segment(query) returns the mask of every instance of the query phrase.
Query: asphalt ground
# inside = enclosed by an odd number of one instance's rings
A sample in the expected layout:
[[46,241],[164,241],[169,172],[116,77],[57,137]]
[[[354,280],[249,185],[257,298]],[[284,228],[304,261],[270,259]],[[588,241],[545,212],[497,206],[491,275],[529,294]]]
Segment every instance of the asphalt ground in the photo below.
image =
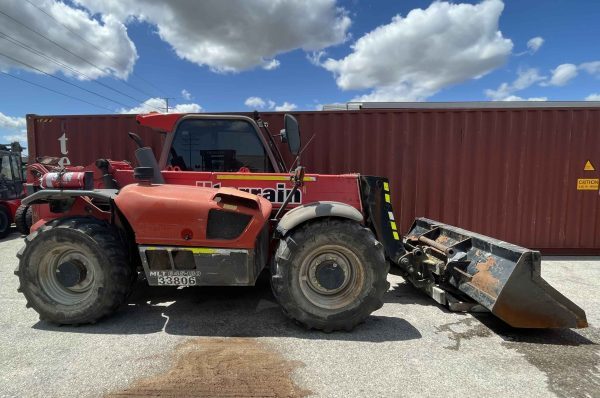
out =
[[587,311],[590,328],[577,330],[514,330],[488,314],[478,315],[451,313],[397,277],[389,276],[391,287],[385,297],[385,305],[352,332],[321,333],[302,329],[282,315],[264,279],[254,288],[152,288],[139,283],[129,302],[114,315],[94,325],[74,327],[58,326],[39,321],[36,312],[26,308],[23,296],[16,291],[18,282],[13,272],[17,264],[16,253],[22,244],[22,237],[15,233],[0,243],[0,396],[41,397],[150,396],[230,396],[415,397],[515,397],[519,396],[600,397],[600,258],[563,257],[543,259],[543,278]]

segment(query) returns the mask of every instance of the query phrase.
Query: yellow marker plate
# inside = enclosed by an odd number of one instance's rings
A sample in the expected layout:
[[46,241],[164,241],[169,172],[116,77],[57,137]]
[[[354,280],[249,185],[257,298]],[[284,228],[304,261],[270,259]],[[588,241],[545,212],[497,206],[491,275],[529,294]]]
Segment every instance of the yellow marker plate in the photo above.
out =
[[[241,173],[239,174],[220,174],[215,177],[219,180],[243,180],[266,181],[290,181],[290,177],[288,176],[259,175],[253,175],[250,173],[247,174]],[[311,181],[316,181],[316,177],[309,176],[305,176],[303,180],[306,182]]]
[[593,179],[581,178],[577,180],[577,190],[597,190],[599,189],[599,185],[600,179]]

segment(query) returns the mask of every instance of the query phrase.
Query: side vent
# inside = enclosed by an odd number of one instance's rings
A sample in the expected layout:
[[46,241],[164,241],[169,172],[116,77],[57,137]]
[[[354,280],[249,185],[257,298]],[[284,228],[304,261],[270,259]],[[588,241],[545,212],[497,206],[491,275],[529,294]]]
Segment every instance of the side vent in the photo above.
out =
[[235,207],[240,206],[256,210],[259,208],[257,201],[250,199],[234,195],[230,195],[222,192],[220,192],[215,195],[214,200],[222,205],[234,206]]
[[213,209],[209,211],[207,227],[207,238],[212,239],[231,240],[239,237],[250,223],[252,216],[245,214]]

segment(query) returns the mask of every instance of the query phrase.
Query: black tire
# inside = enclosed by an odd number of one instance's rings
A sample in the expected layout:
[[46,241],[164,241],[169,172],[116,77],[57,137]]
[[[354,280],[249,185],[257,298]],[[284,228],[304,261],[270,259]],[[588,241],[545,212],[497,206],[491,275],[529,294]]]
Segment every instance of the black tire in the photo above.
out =
[[114,312],[124,302],[132,286],[132,280],[136,275],[135,270],[128,264],[126,251],[116,230],[106,223],[90,217],[74,217],[54,220],[29,235],[25,240],[25,245],[18,254],[19,265],[15,273],[19,278],[20,285],[18,291],[23,293],[27,300],[27,307],[33,307],[40,315],[40,319],[59,324],[75,324],[92,323]]
[[5,238],[10,232],[12,221],[11,215],[10,212],[6,206],[2,205],[0,205],[0,239]]
[[30,233],[30,229],[32,224],[32,208],[29,206],[21,204],[17,209],[15,213],[15,220],[14,220],[17,230],[23,235],[27,235]]
[[351,330],[384,304],[382,299],[389,287],[387,280],[389,265],[385,260],[383,247],[370,230],[355,222],[332,218],[324,218],[302,225],[290,233],[279,243],[271,270],[272,275],[271,282],[273,292],[286,315],[308,328],[320,329],[329,332],[336,330]]

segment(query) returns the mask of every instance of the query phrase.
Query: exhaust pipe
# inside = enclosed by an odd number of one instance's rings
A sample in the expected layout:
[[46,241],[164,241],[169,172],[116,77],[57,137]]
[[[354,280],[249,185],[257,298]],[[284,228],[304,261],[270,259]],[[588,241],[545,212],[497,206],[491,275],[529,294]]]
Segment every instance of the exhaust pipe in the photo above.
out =
[[405,238],[406,249],[419,248],[428,255],[415,266],[415,257],[408,257],[406,261],[397,263],[407,274],[407,279],[412,280],[407,264],[411,263],[413,269],[426,269],[430,276],[427,290],[431,291],[432,285],[450,294],[463,294],[484,307],[511,326],[521,328],[583,328],[588,326],[585,312],[578,306],[555,289],[541,277],[541,253],[492,238],[424,218],[418,218]]

